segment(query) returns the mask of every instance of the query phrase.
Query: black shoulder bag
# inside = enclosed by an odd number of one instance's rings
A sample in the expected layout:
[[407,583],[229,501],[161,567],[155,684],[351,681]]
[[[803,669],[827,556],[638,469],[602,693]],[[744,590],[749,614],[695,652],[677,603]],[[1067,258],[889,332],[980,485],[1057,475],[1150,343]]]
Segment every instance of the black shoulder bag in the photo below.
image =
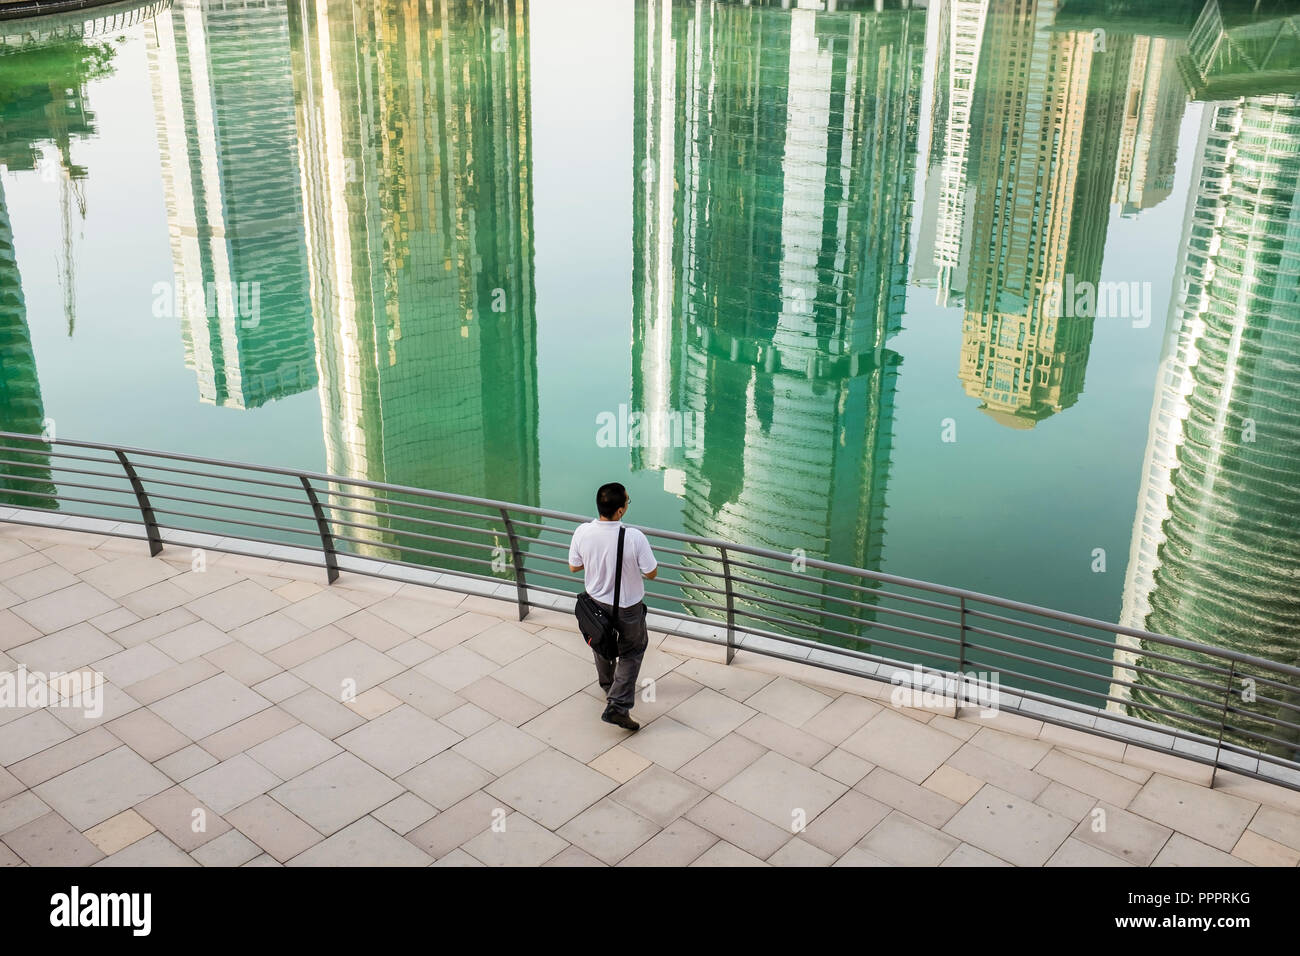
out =
[[614,660],[617,656],[617,644],[621,634],[618,620],[625,528],[620,527],[618,537],[612,615],[608,612],[584,590],[577,597],[575,612],[581,631],[588,645],[605,660]]

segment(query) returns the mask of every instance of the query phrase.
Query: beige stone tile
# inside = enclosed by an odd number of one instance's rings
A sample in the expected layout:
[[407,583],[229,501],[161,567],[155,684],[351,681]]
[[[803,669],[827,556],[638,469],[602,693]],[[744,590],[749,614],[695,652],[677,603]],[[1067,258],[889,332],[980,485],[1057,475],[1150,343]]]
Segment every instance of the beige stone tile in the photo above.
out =
[[0,726],[0,766],[11,766],[73,737],[73,733],[47,710],[37,710]]
[[1091,795],[1117,806],[1127,806],[1141,788],[1134,782],[1105,771],[1100,768],[1055,750],[1050,752],[1036,765],[1035,772],[1058,782],[1069,788]]
[[583,689],[594,677],[594,664],[584,662],[548,643],[527,654],[492,674],[494,679],[532,698],[547,707],[553,706],[565,698]]
[[865,850],[860,846],[852,848],[835,863],[833,867],[893,867],[895,864]]
[[617,744],[589,762],[588,766],[604,774],[619,783],[624,783],[631,779],[648,767],[652,766],[652,762],[646,758]]
[[614,865],[659,832],[660,826],[621,804],[607,798],[599,801],[567,822],[557,831],[557,835],[582,849],[608,865]]
[[738,701],[743,701],[774,680],[774,675],[748,670],[742,667],[732,666],[693,657],[683,661],[676,669],[682,675]]
[[599,719],[604,707],[603,701],[595,701],[584,694],[575,694],[523,725],[520,729],[573,758],[586,764],[627,737],[627,730]]
[[229,830],[229,824],[210,806],[185,787],[174,786],[137,805],[136,812],[154,829],[160,831],[174,844],[186,851],[193,850]]
[[505,820],[509,815],[509,808],[480,789],[445,809],[432,819],[406,835],[407,839],[435,858],[440,860],[449,855],[464,843],[486,830],[498,819]]
[[203,655],[207,660],[242,683],[250,687],[267,680],[282,672],[281,668],[248,646],[237,641],[230,641],[222,646]]
[[344,752],[272,790],[270,796],[320,833],[332,835],[363,816],[401,796],[403,788],[349,752]]
[[1097,798],[1089,794],[1085,794],[1057,782],[1052,781],[1035,800],[1040,806],[1073,820],[1081,820],[1098,802]]
[[[460,743],[462,739],[459,735],[408,705],[404,704],[337,738],[337,742],[389,777],[399,776],[441,752]],[[509,727],[514,734],[520,732]]]
[[120,687],[125,687],[146,679],[173,667],[176,661],[148,642],[113,654],[94,663],[95,669],[103,673],[106,679]]
[[956,738],[890,710],[884,709],[841,744],[842,748],[870,762],[874,763],[918,784],[922,782],[951,756],[962,744]]
[[756,714],[753,709],[705,686],[669,711],[668,715],[677,721],[714,738],[723,737],[735,730]]
[[848,787],[777,753],[768,752],[716,790],[719,795],[775,825],[793,833],[796,827],[814,820],[844,794]]
[[1300,816],[1269,806],[1261,806],[1252,819],[1248,828],[1258,834],[1294,850],[1300,850]]
[[[460,644],[440,653],[420,664],[414,669],[420,674],[434,681],[448,690],[456,692],[482,678],[493,674],[499,669],[497,664],[470,649],[466,644]],[[559,701],[548,701],[554,703]]]
[[344,705],[367,721],[372,720],[402,705],[402,700],[390,693],[382,687],[374,687],[358,695],[353,699],[343,701]]
[[459,706],[455,709],[437,718],[440,722],[465,737],[470,736],[495,722],[498,718],[474,704],[467,703]]
[[269,770],[282,780],[289,780],[342,752],[343,748],[306,724],[296,722],[292,726],[247,749],[247,755]]
[[189,745],[192,740],[146,706],[109,722],[105,726],[116,737],[150,762],[156,761]]
[[459,644],[499,623],[500,617],[470,612],[466,612],[457,615],[430,628],[417,632],[419,639],[439,650],[446,650]]
[[153,832],[156,828],[133,809],[128,809],[86,831],[85,836],[105,855],[110,855]]
[[[290,618],[281,611],[256,619],[229,632],[233,639],[261,654],[265,655],[312,633],[306,626]],[[346,641],[347,635],[336,629],[332,632],[339,635],[341,644]],[[277,666],[285,666],[277,662]],[[302,661],[294,660],[295,664]]]
[[813,766],[834,749],[832,744],[763,713],[759,713],[737,729],[736,733],[747,738],[767,749],[775,751],[805,766]]
[[73,671],[121,651],[121,646],[89,624],[77,623],[7,651],[8,655],[22,664],[29,670],[47,673]]
[[[9,766],[10,777],[4,770],[0,770],[0,799],[4,799],[21,789],[23,784],[32,787],[120,746],[120,741],[103,727],[95,727]],[[16,779],[12,787],[5,786],[4,781]]]
[[1208,787],[1213,773],[1213,768],[1172,754],[1130,745],[1124,751],[1123,763],[1138,768],[1182,779]]
[[150,708],[159,716],[193,740],[201,740],[254,714],[274,705],[225,673],[218,674],[153,703]]
[[5,844],[31,866],[50,867],[90,866],[104,857],[103,853],[66,820],[56,813],[49,813],[5,834],[3,838]]
[[399,777],[398,782],[439,810],[447,810],[473,794],[494,780],[495,776],[454,751],[447,750],[433,757]]
[[1114,867],[1133,866],[1134,864],[1124,861],[1097,847],[1071,837],[1064,842],[1044,865],[1048,867]]
[[708,795],[708,791],[685,779],[657,765],[652,765],[614,791],[612,799],[655,823],[659,827],[667,826]]
[[309,687],[307,683],[289,672],[281,672],[275,676],[253,685],[253,689],[262,696],[273,703],[280,703]]
[[829,807],[814,818],[809,816],[810,824],[799,834],[802,840],[828,854],[831,858],[827,865],[840,857],[856,844],[892,811],[890,807],[857,791],[851,790],[842,795]]
[[193,744],[154,762],[156,767],[165,773],[174,781],[179,783],[216,764],[218,760],[197,744]]
[[1019,866],[1041,866],[1050,858],[1070,834],[1075,825],[1073,821],[1008,792],[987,785],[960,809],[942,829],[945,833]]
[[334,622],[338,629],[362,641],[378,651],[389,653],[403,645],[414,644],[423,648],[427,657],[435,653],[433,648],[413,637],[405,631],[366,610],[357,610],[353,613]]
[[380,867],[424,867],[432,862],[429,856],[372,817],[366,816],[290,860],[288,866],[332,867],[349,866]]
[[123,688],[131,697],[145,705],[150,705],[209,679],[220,672],[217,668],[205,660],[199,658],[177,665],[144,680]]
[[958,770],[949,764],[945,764],[937,769],[923,784],[923,786],[959,804],[964,804],[983,786],[985,781]]
[[939,865],[943,867],[1008,867],[1012,865],[966,843],[962,843]]
[[1130,811],[1221,850],[1231,852],[1260,805],[1230,795],[1208,790],[1186,781],[1178,780],[1156,773],[1127,806]]
[[224,814],[281,784],[280,778],[241,752],[189,778],[185,783],[185,788],[209,805],[219,814]]
[[1031,769],[1052,749],[1052,745],[1044,741],[1006,732],[993,727],[980,727],[970,739],[970,743],[987,752],[992,753],[1025,769]]
[[503,819],[500,829],[488,828],[463,844],[462,849],[488,866],[540,866],[568,847],[567,841],[532,820],[523,813],[513,813]]
[[322,841],[324,836],[267,795],[258,795],[227,814],[228,821],[254,843],[282,864]]
[[340,703],[314,688],[310,687],[282,701],[279,706],[290,714],[328,738],[333,739],[364,723],[364,719]]
[[978,734],[971,742],[963,745],[947,759],[947,765],[972,777],[1032,801],[1052,782],[1046,777],[1025,768],[1022,764],[1003,757],[978,747]]
[[814,769],[849,786],[854,786],[873,769],[874,765],[837,747],[814,765]]
[[1074,750],[1078,750],[1097,755],[1115,761],[1122,761],[1126,744],[1122,741],[1115,740],[1071,728],[1048,723],[1044,723],[1038,735],[1039,740],[1054,745]]
[[314,594],[296,601],[283,609],[284,615],[314,630],[332,624],[357,612],[357,605],[329,590],[320,590]]
[[831,703],[833,697],[785,677],[778,677],[746,699],[746,705],[770,716],[792,727],[798,728],[820,712]]
[[486,792],[531,817],[547,828],[556,829],[616,788],[614,782],[607,777],[556,751],[546,750],[521,764],[485,788]]
[[[403,666],[359,640],[351,640],[346,643],[328,650],[306,661],[290,668],[295,675],[337,700],[345,700],[345,694],[353,695],[362,693],[403,671]],[[279,662],[276,656],[287,649],[282,648],[269,656]]]
[[1270,866],[1293,867],[1300,865],[1300,851],[1269,839],[1248,828],[1242,834],[1231,854],[1257,866]]
[[716,794],[711,794],[688,811],[686,818],[724,840],[760,859],[765,859],[786,843],[792,835],[789,828],[781,828],[769,822]]
[[1250,866],[1247,862],[1175,831],[1152,865],[1159,867],[1201,867]]
[[232,829],[191,852],[191,856],[204,867],[234,867],[241,866],[262,855],[261,849],[236,829]]
[[665,715],[642,727],[640,731],[626,736],[621,745],[666,768],[675,771],[707,749],[713,743],[713,739]]
[[285,608],[289,602],[253,581],[243,580],[193,600],[186,605],[188,610],[224,631],[228,632],[259,618]]
[[112,632],[113,640],[127,648],[139,646],[199,619],[182,607],[147,616],[141,615],[141,620],[118,629]]
[[718,841],[718,836],[684,818],[678,818],[620,862],[619,866],[672,867],[689,865]]
[[460,614],[456,609],[440,606],[427,601],[401,596],[395,596],[382,599],[372,604],[367,608],[371,613],[406,632],[408,636],[417,637]]
[[857,846],[884,861],[903,866],[937,866],[958,847],[960,841],[894,809],[864,837]]
[[1172,834],[1172,830],[1117,807],[1101,802],[1085,816],[1074,830],[1073,838],[1104,851],[1121,860],[1140,866],[1149,866]]
[[719,840],[690,864],[691,867],[723,867],[728,868],[737,867],[768,866],[762,860],[731,844],[724,840]]
[[400,835],[404,835],[427,821],[437,814],[437,809],[414,794],[407,791],[395,800],[372,812],[372,816]]

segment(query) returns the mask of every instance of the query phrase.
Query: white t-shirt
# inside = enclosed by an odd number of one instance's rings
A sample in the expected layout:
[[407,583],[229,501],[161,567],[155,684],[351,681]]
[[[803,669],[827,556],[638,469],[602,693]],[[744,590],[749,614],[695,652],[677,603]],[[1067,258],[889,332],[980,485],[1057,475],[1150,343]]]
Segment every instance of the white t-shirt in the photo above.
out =
[[642,575],[652,571],[658,566],[646,537],[639,529],[616,522],[596,519],[577,527],[572,538],[568,559],[570,566],[583,566],[585,590],[597,601],[607,605],[613,605],[614,583],[613,571],[617,553],[618,529],[625,527],[623,563],[619,607],[629,607],[643,600],[645,593]]

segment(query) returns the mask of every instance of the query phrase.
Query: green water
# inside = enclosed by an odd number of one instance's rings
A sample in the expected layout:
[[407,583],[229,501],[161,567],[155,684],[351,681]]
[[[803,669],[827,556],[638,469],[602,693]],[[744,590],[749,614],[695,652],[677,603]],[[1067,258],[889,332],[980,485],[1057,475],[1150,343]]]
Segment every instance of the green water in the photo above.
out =
[[[1205,55],[1193,29],[1201,3],[1174,4],[1161,23],[1117,5],[961,0],[912,6],[839,3],[836,13],[758,5],[637,2],[397,3],[181,0],[94,39],[14,42],[0,60],[0,427],[309,469],[589,513],[598,483],[623,480],[634,499],[629,520],[973,589],[1297,662],[1300,657],[1300,416],[1296,372],[1300,346],[1300,56],[1283,44],[1266,75]],[[1258,46],[1268,21],[1241,26],[1235,40]]]

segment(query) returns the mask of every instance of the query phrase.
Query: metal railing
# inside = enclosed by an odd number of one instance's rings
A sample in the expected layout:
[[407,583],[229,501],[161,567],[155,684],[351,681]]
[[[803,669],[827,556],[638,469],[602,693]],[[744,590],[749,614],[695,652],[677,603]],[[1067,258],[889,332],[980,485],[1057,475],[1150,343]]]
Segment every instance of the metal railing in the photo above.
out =
[[[1169,752],[1210,766],[1300,789],[1300,667],[980,593],[732,542],[643,528],[659,560],[660,575],[646,586],[651,628],[723,647],[727,664],[742,650],[896,684],[896,694],[941,696],[956,711],[964,704],[1007,710],[1100,736]],[[582,581],[568,570],[568,545],[573,529],[590,518],[541,508],[359,479],[112,445],[0,432],[0,520],[41,526],[59,522],[105,534],[147,541],[153,556],[169,545],[260,556],[324,568],[331,584],[342,571],[513,601],[522,620],[532,607],[569,609]]]

